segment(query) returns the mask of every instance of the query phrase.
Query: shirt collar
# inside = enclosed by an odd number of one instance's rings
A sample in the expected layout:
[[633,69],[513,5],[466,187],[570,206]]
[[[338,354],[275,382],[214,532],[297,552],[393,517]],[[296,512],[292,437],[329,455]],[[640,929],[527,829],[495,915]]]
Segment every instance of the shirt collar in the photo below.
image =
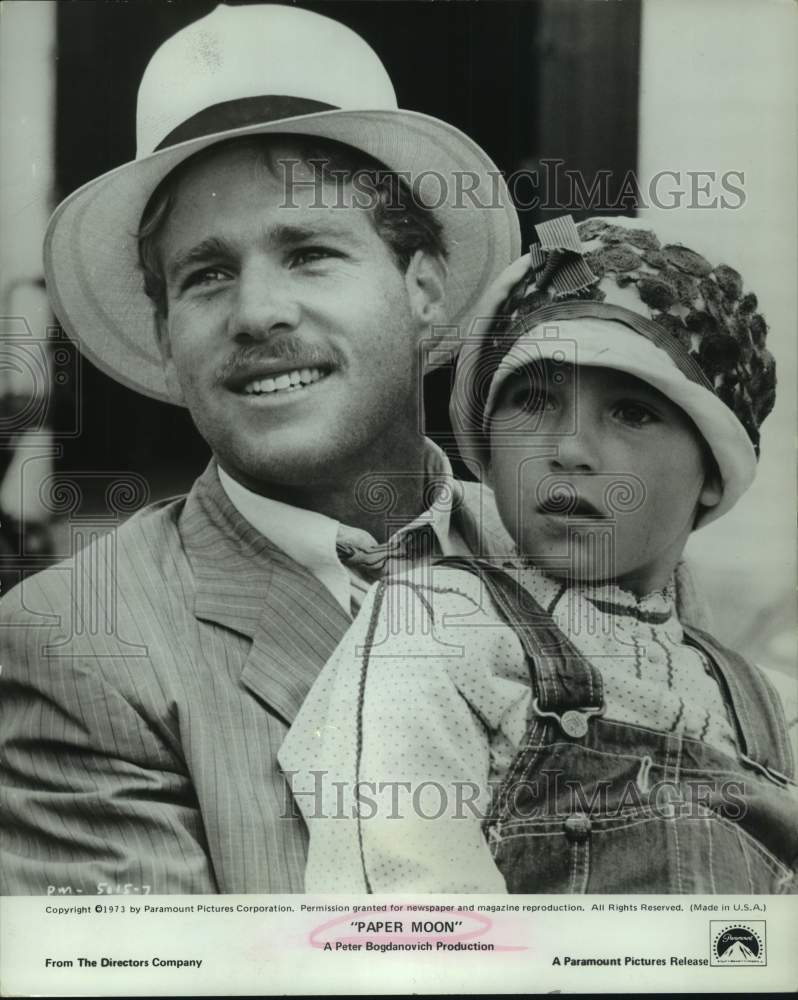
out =
[[453,550],[453,537],[451,516],[453,507],[462,503],[462,486],[454,477],[450,462],[444,451],[430,439],[425,437],[424,462],[425,496],[428,506],[419,516],[396,532],[397,536],[426,524],[432,528],[443,555],[459,554]]
[[[236,481],[219,466],[218,471],[221,484],[232,504],[248,522],[299,564],[318,576],[318,571],[342,566],[336,552],[336,544],[340,522],[318,512],[294,506],[256,494]],[[431,526],[443,555],[462,554],[452,527],[452,507],[461,501],[462,487],[455,478],[448,458],[440,447],[426,437],[424,448],[425,497],[430,506],[411,522],[401,528],[398,535],[423,525]]]
[[585,598],[601,613],[623,617],[628,617],[647,624],[658,625],[668,623],[675,614],[675,586],[672,580],[665,588],[638,597],[615,583],[567,583],[550,576],[524,559],[519,558],[514,561],[522,583],[543,607],[551,612],[562,603],[571,603]]
[[256,494],[231,477],[219,466],[218,471],[221,484],[232,504],[248,522],[299,564],[312,571],[323,565],[338,562],[335,549],[339,522],[318,512],[294,506]]

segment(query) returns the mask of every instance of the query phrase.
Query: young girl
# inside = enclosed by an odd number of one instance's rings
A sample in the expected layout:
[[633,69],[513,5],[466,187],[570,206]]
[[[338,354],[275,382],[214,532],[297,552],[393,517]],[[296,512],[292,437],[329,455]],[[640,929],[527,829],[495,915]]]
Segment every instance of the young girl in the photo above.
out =
[[462,455],[495,492],[501,518],[518,545],[518,559],[499,565],[455,559],[383,581],[372,588],[353,626],[315,683],[278,756],[311,831],[305,891],[769,893],[795,891],[798,860],[798,806],[791,753],[779,698],[761,673],[706,633],[679,623],[675,610],[673,575],[690,532],[727,512],[755,477],[760,424],[774,404],[775,365],[765,345],[766,325],[737,272],[678,245],[662,245],[653,233],[630,220],[591,220],[577,226],[567,217],[540,225],[526,270],[486,335],[461,353],[451,409]]

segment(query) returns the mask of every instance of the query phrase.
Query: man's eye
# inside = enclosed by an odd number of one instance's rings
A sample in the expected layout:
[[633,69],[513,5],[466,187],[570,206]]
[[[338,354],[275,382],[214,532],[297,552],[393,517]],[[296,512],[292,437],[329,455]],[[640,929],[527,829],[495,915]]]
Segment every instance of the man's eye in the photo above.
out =
[[194,272],[188,275],[183,284],[184,289],[197,286],[207,286],[229,279],[229,272],[217,267],[207,267]]
[[659,417],[653,410],[641,403],[633,401],[623,401],[616,404],[613,412],[616,417],[626,423],[635,426],[642,426],[653,423],[659,422]]
[[296,249],[291,254],[290,260],[292,266],[301,266],[307,264],[312,264],[326,259],[340,257],[341,253],[329,247],[319,246],[309,246]]

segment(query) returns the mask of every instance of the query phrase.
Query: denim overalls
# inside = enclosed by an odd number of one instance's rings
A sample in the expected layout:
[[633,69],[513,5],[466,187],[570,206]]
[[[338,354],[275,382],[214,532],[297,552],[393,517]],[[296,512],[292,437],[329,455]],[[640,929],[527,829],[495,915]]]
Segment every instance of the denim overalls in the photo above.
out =
[[508,575],[484,562],[448,558],[444,564],[479,573],[502,617],[515,629],[526,654],[534,694],[524,741],[500,785],[483,829],[510,893],[789,893],[798,891],[793,867],[798,865],[798,800],[794,794],[792,755],[780,700],[760,672],[704,632],[684,627],[685,639],[706,654],[731,709],[740,751],[737,760],[695,739],[604,719],[601,673],[580,653],[539,604]]

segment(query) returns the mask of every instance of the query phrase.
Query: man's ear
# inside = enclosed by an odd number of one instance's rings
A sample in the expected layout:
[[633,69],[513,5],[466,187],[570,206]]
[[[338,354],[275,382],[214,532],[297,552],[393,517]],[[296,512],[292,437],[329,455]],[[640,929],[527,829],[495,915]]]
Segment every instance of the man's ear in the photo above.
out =
[[163,365],[164,376],[170,398],[173,403],[180,405],[186,405],[182,387],[179,381],[172,353],[168,329],[168,322],[166,317],[157,312],[155,316],[156,338]]
[[437,324],[442,325],[446,322],[445,304],[448,270],[445,260],[438,256],[430,254],[422,250],[417,250],[410,262],[404,276],[412,313],[422,326],[428,328]]

